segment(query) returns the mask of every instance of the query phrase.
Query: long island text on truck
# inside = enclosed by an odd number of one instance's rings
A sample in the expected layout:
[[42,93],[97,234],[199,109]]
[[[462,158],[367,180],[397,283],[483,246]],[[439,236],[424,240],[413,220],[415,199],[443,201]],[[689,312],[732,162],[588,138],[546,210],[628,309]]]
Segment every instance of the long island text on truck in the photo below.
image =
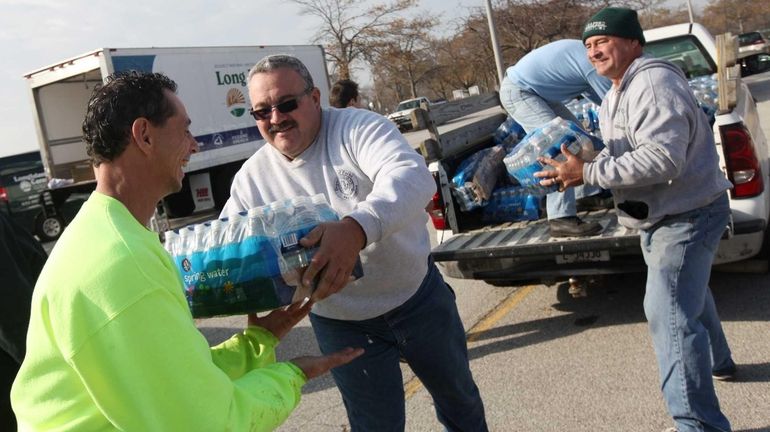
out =
[[327,104],[329,81],[322,47],[315,45],[289,46],[193,47],[177,48],[103,48],[38,69],[25,75],[31,94],[36,130],[43,162],[48,179],[64,179],[65,186],[45,190],[41,196],[43,210],[36,220],[35,231],[42,240],[52,240],[59,236],[67,222],[61,209],[72,195],[90,193],[95,187],[94,172],[89,162],[81,132],[87,102],[94,88],[112,73],[132,70],[164,73],[178,83],[178,95],[184,102],[192,122],[190,129],[198,142],[200,151],[192,156],[187,166],[182,192],[167,196],[159,207],[169,217],[181,217],[206,210],[221,209],[228,198],[232,178],[245,160],[265,142],[248,111],[247,75],[251,67],[264,56],[274,54],[289,54],[301,59],[308,68],[321,94],[322,104]]
[[[496,223],[485,220],[482,209],[467,210],[459,200],[452,180],[461,163],[479,150],[494,145],[491,137],[494,129],[477,125],[475,137],[456,129],[440,135],[434,128],[431,138],[421,144],[438,185],[438,192],[428,209],[437,231],[439,245],[431,253],[449,276],[484,280],[494,284],[520,280],[550,280],[569,277],[578,282],[580,276],[640,271],[644,268],[637,231],[619,225],[614,208],[607,208],[582,212],[578,215],[585,220],[599,222],[604,229],[598,235],[589,237],[551,238],[545,219]],[[726,227],[714,264],[738,262],[743,265],[767,263],[760,260],[743,261],[759,254],[765,240],[770,208],[770,190],[767,186],[770,169],[770,152],[760,126],[755,102],[746,85],[741,81],[735,53],[735,41],[723,35],[716,39],[699,24],[682,24],[645,31],[645,51],[649,54],[667,59],[680,66],[691,81],[717,74],[719,104],[713,119],[714,138],[720,158],[720,167],[734,186],[730,191],[731,223]],[[505,117],[501,110],[496,119],[497,125]]]

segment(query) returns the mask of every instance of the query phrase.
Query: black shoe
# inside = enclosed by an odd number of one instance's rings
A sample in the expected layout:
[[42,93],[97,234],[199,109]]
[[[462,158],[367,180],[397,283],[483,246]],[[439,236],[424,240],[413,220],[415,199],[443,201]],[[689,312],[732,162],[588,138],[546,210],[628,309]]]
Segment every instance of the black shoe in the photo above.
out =
[[599,233],[603,228],[598,222],[585,222],[576,216],[569,216],[560,218],[552,219],[548,221],[550,230],[551,237],[572,237],[591,236]]
[[715,380],[722,381],[734,381],[737,370],[737,366],[732,361],[731,364],[723,368],[712,371],[712,376]]

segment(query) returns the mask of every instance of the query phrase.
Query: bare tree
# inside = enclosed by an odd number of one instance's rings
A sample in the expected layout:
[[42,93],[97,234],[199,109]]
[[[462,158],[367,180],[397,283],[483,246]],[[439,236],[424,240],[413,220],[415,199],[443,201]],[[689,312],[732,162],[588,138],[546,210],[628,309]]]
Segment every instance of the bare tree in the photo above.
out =
[[712,33],[717,34],[729,31],[735,34],[756,30],[764,30],[770,28],[770,4],[766,1],[722,0],[717,0],[711,2],[704,10],[702,22],[710,29]]
[[314,38],[314,42],[323,44],[326,50],[327,55],[333,64],[339,79],[349,79],[351,75],[351,66],[353,62],[362,58],[365,48],[369,45],[372,34],[384,27],[389,26],[399,13],[416,5],[418,0],[395,0],[390,3],[382,3],[366,8],[360,0],[289,0],[301,6],[301,14],[310,15],[320,18],[322,23]]
[[412,19],[396,19],[388,26],[373,34],[373,40],[366,52],[366,57],[374,68],[387,70],[392,78],[404,82],[409,90],[410,97],[418,97],[417,84],[424,81],[437,70],[437,64],[434,53],[431,47],[432,40],[431,33],[437,22],[436,18],[414,18]]

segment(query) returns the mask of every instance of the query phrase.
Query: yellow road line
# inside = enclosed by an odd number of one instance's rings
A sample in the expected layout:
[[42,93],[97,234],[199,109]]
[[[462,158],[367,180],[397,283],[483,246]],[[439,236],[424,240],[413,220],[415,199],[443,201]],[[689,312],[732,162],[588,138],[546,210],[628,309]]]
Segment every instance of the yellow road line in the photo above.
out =
[[[527,285],[515,291],[504,300],[483,318],[471,329],[467,333],[467,342],[470,343],[475,341],[480,338],[483,333],[491,328],[501,319],[526,298],[537,286],[535,285]],[[407,400],[423,387],[419,379],[415,376],[405,384],[405,397]]]

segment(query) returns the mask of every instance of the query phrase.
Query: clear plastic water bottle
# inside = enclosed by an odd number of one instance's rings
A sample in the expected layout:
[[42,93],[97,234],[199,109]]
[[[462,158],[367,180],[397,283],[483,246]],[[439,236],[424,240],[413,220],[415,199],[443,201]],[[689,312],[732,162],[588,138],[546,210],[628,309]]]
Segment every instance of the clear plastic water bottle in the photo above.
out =
[[192,243],[194,239],[194,234],[193,227],[190,226],[186,227],[180,228],[179,233],[179,239],[177,251],[177,256],[185,256],[191,254]]
[[213,266],[217,267],[220,266],[223,258],[221,253],[226,230],[226,222],[219,219],[211,220],[207,234],[205,237],[204,246],[205,252],[204,259],[206,263],[206,269]]
[[301,198],[295,198],[286,203],[285,208],[291,208],[291,214],[281,223],[276,225],[276,229],[280,243],[280,251],[283,258],[282,262],[287,267],[281,269],[285,280],[297,281],[301,275],[301,270],[309,264],[315,249],[306,249],[298,242],[322,221],[318,212],[309,200]]
[[173,230],[169,230],[164,233],[164,247],[169,253],[173,257],[178,255],[179,245],[179,234]]
[[241,255],[246,274],[245,279],[250,280],[261,278],[269,278],[277,276],[280,274],[277,254],[272,243],[268,218],[272,213],[267,206],[263,206],[250,209],[247,214],[244,238],[241,242]]
[[319,214],[321,221],[335,221],[339,220],[339,215],[331,207],[323,194],[316,194],[311,197],[311,201],[316,208]]
[[228,221],[223,243],[227,245],[240,243],[243,240],[246,229],[247,221],[247,211],[236,213],[228,216]]

